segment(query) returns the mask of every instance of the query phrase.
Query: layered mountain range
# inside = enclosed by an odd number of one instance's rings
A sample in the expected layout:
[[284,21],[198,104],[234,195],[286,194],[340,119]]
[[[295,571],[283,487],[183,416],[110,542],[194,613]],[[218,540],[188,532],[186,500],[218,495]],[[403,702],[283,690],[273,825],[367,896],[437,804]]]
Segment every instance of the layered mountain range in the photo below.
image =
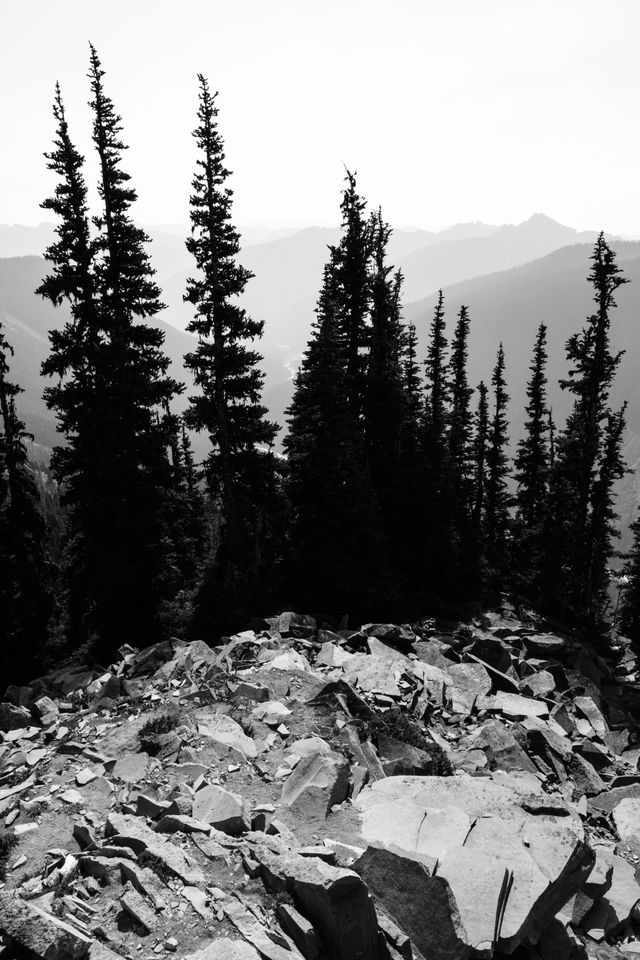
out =
[[[521,431],[528,367],[536,328],[543,319],[549,327],[549,368],[550,396],[557,422],[562,423],[570,400],[558,387],[558,379],[566,374],[564,343],[591,311],[591,289],[586,280],[594,232],[578,232],[539,213],[520,224],[497,227],[480,223],[461,224],[438,233],[421,230],[396,230],[389,246],[390,261],[404,273],[404,318],[415,323],[424,346],[438,288],[443,287],[450,327],[462,303],[468,305],[471,317],[470,382],[489,381],[499,341],[504,343],[511,400],[510,416],[514,441]],[[307,342],[327,247],[338,240],[338,228],[311,227],[295,231],[285,228],[259,228],[254,225],[243,230],[242,263],[254,273],[243,300],[248,311],[266,322],[261,348],[266,376],[266,400],[273,418],[285,427],[284,414],[292,393],[292,379]],[[54,309],[34,293],[47,269],[42,253],[54,234],[51,224],[37,227],[0,226],[0,319],[15,350],[11,374],[26,389],[20,404],[21,412],[43,453],[56,442],[55,418],[43,403],[40,365],[48,350],[48,331],[63,324],[68,315],[64,307]],[[629,283],[620,290],[612,328],[613,344],[625,351],[614,389],[614,402],[629,401],[626,457],[633,468],[640,458],[640,394],[636,372],[640,367],[640,342],[634,330],[640,311],[640,243],[610,238]],[[184,330],[192,311],[182,298],[192,263],[184,245],[185,227],[147,228],[152,240],[150,249],[167,308],[159,320],[166,334],[165,346],[172,362],[172,374],[188,385],[177,406],[184,407],[190,384],[181,359],[194,343]],[[635,478],[626,478],[621,491],[623,519],[626,525],[640,497]],[[196,441],[197,453],[206,449],[206,438]]]

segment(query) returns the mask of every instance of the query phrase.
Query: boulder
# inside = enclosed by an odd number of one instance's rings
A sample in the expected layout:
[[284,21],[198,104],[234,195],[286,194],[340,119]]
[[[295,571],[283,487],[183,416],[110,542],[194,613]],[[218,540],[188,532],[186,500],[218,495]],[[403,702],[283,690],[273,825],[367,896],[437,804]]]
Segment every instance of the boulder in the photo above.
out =
[[628,841],[640,844],[640,797],[628,797],[619,801],[613,810],[612,817],[618,834],[621,840]]
[[205,708],[204,710],[198,710],[195,715],[198,727],[198,733],[202,736],[213,741],[223,747],[233,750],[244,759],[257,757],[257,747],[253,740],[245,734],[241,726],[229,716],[220,712],[213,712]]
[[263,880],[268,887],[275,892],[287,891],[292,894],[297,908],[314,926],[328,955],[334,960],[383,960],[379,948],[378,928],[375,910],[366,885],[358,874],[351,870],[334,867],[315,857],[304,857],[294,854],[277,854],[264,846],[257,849],[255,854],[261,865]]
[[345,759],[339,755],[330,755],[319,753],[313,753],[301,760],[283,786],[281,803],[289,807],[294,807],[311,815],[327,816],[334,804],[339,804],[346,798],[349,787],[349,766]]
[[248,831],[251,827],[251,818],[249,806],[243,798],[216,785],[209,785],[196,792],[193,803],[193,817],[198,821],[203,821],[228,834],[234,836]]
[[[360,815],[361,845],[385,850],[407,861],[423,865],[426,874],[411,868],[427,890],[429,877],[437,878],[439,902],[450,902],[439,886],[446,880],[460,921],[451,913],[451,942],[453,952],[429,953],[435,959],[458,955],[458,940],[477,953],[489,952],[500,916],[499,947],[509,954],[522,942],[537,939],[545,925],[584,883],[596,859],[585,842],[581,818],[564,808],[552,813],[543,793],[532,797],[533,777],[522,778],[500,772],[493,777],[394,777],[378,781],[362,789],[354,804]],[[391,912],[389,903],[395,895],[389,890],[384,905]],[[437,942],[437,928],[433,928],[433,942]],[[398,877],[403,872],[396,863]]]

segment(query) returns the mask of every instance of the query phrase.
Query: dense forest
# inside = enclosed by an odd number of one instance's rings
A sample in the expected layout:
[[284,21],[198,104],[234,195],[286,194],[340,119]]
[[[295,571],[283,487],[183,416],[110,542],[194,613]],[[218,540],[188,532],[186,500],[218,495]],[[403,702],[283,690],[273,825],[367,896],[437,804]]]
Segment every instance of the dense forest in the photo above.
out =
[[[91,212],[84,158],[75,146],[59,87],[54,98],[55,140],[46,160],[56,185],[42,206],[57,217],[56,241],[47,249],[48,274],[37,293],[55,305],[67,304],[72,319],[50,334],[45,400],[57,419],[59,435],[47,484],[28,458],[28,436],[20,416],[20,385],[11,380],[12,347],[0,329],[0,675],[5,682],[29,678],[45,663],[79,650],[105,664],[124,642],[139,646],[167,636],[215,642],[256,616],[297,608],[333,625],[378,620],[411,621],[434,615],[469,616],[509,595],[567,623],[597,629],[610,620],[640,642],[640,520],[634,524],[634,545],[624,560],[621,597],[613,611],[610,564],[616,553],[615,486],[626,470],[621,454],[626,409],[613,409],[609,396],[621,357],[610,345],[616,290],[627,281],[602,233],[585,268],[595,308],[566,343],[566,377],[561,384],[572,400],[566,423],[555,423],[547,395],[547,330],[542,317],[532,351],[522,438],[512,456],[508,418],[509,358],[498,344],[494,366],[477,386],[467,380],[468,343],[473,304],[450,318],[441,292],[429,324],[426,356],[420,356],[416,327],[402,322],[403,276],[388,260],[391,229],[380,209],[369,210],[352,172],[347,171],[341,201],[341,239],[330,247],[319,285],[315,324],[299,369],[284,431],[283,456],[273,449],[278,430],[262,401],[261,321],[243,310],[240,297],[253,276],[242,265],[215,94],[200,75],[195,130],[197,163],[191,186],[189,251],[194,267],[183,296],[192,309],[193,350],[183,359],[195,382],[185,414],[176,414],[173,401],[185,388],[169,376],[162,332],[153,321],[164,305],[150,261],[148,238],[132,217],[137,194],[125,169],[122,121],[106,90],[98,53],[92,47],[89,74],[99,209]],[[196,464],[190,439],[196,431],[209,437],[209,454]]]

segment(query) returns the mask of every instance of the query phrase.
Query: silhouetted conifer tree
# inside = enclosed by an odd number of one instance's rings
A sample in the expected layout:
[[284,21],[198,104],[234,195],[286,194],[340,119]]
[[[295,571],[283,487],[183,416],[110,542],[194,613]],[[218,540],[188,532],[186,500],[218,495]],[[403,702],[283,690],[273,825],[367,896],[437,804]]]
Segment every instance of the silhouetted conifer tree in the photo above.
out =
[[486,504],[487,476],[487,448],[489,432],[489,421],[488,388],[483,381],[478,386],[478,402],[474,420],[473,455],[473,475],[474,481],[472,518],[477,537],[479,537]]
[[169,362],[162,352],[164,333],[145,322],[163,308],[145,247],[148,238],[131,220],[129,210],[137,196],[121,166],[120,120],[103,88],[104,71],[92,46],[90,72],[94,121],[93,136],[99,159],[99,190],[103,211],[94,221],[96,236],[91,240],[86,188],[82,172],[83,160],[71,142],[59,90],[53,107],[58,129],[48,166],[60,177],[54,196],[43,204],[59,216],[58,239],[45,253],[53,269],[38,291],[55,304],[68,300],[73,320],[51,338],[51,353],[42,371],[61,380],[46,392],[48,405],[55,409],[67,444],[55,450],[54,467],[57,479],[64,483],[69,518],[66,552],[67,610],[66,626],[72,643],[96,640],[96,653],[107,659],[122,642],[138,643],[152,639],[160,630],[158,613],[163,584],[166,536],[163,509],[169,496],[167,438],[158,412],[179,388],[166,374]]
[[185,365],[192,371],[197,391],[191,398],[185,421],[194,429],[207,432],[212,447],[203,467],[207,485],[218,507],[218,538],[198,597],[194,629],[197,635],[210,637],[216,625],[225,629],[255,612],[256,604],[268,602],[276,565],[276,516],[279,497],[276,459],[271,449],[278,427],[266,419],[267,411],[261,401],[264,376],[259,367],[262,356],[248,345],[262,336],[263,322],[251,318],[237,302],[252,274],[237,263],[239,236],[231,220],[232,192],[227,183],[229,172],[225,166],[224,145],[218,128],[216,99],[203,75],[199,75],[198,125],[194,131],[198,152],[197,169],[193,179],[190,203],[191,234],[186,244],[195,261],[198,274],[188,280],[185,299],[195,307],[195,316],[187,328],[198,336],[197,348],[185,357]]
[[487,466],[485,520],[485,531],[486,555],[488,566],[489,587],[493,595],[498,595],[504,586],[506,576],[507,538],[511,498],[508,491],[509,461],[507,454],[508,438],[508,423],[506,412],[509,398],[506,389],[504,349],[501,342],[492,378],[493,393],[493,411],[489,425],[487,449]]
[[446,594],[452,588],[452,565],[454,553],[453,547],[451,474],[447,430],[450,412],[450,386],[448,380],[447,341],[445,333],[444,296],[440,290],[432,320],[426,362],[426,388],[422,444],[424,469],[423,508],[426,575],[425,579],[430,593]]
[[526,408],[525,435],[519,442],[514,463],[517,484],[516,513],[514,524],[514,584],[533,599],[537,598],[540,585],[541,569],[545,548],[545,517],[548,506],[548,487],[551,464],[550,449],[550,412],[547,406],[546,388],[547,384],[546,371],[547,356],[546,343],[547,327],[541,322],[536,338],[530,370],[531,374],[526,390],[527,402]]
[[41,510],[38,487],[27,457],[26,440],[31,439],[16,411],[15,399],[23,390],[9,380],[9,358],[14,352],[4,336],[0,323],[0,675],[5,683],[28,680],[39,667],[39,660],[48,636],[49,623],[53,608],[51,593],[51,579],[47,565],[45,521]]
[[363,413],[366,372],[366,351],[369,346],[369,326],[368,313],[370,302],[369,268],[371,253],[371,221],[366,218],[366,203],[358,193],[355,174],[346,171],[346,185],[341,203],[342,230],[340,241],[331,251],[336,281],[336,294],[341,334],[344,340],[346,369],[344,386],[354,416],[359,419]]
[[477,545],[472,521],[473,509],[473,417],[470,404],[473,389],[469,387],[467,374],[469,323],[468,307],[462,306],[459,312],[451,344],[449,372],[451,404],[449,413],[448,450],[451,515],[453,538],[455,592],[465,599],[478,599]]
[[311,337],[295,381],[294,397],[288,411],[289,431],[284,443],[289,463],[288,493],[292,511],[292,562],[289,577],[302,604],[328,615],[368,616],[383,611],[390,587],[380,531],[380,518],[368,474],[360,459],[361,440],[358,421],[344,387],[347,358],[347,349],[339,314],[341,303],[335,265],[335,247],[325,269]]
[[595,620],[602,614],[604,569],[609,556],[612,520],[611,487],[623,468],[620,459],[620,437],[624,422],[624,411],[614,415],[609,408],[609,393],[622,354],[612,352],[610,344],[611,311],[615,306],[614,292],[626,281],[616,263],[616,258],[601,232],[597,239],[591,259],[592,265],[588,278],[594,289],[595,312],[589,317],[583,330],[568,339],[566,349],[570,366],[569,379],[561,382],[562,387],[572,393],[574,401],[565,429],[557,441],[554,467],[551,480],[548,533],[545,560],[545,590],[547,603],[558,609],[567,610],[580,619]]

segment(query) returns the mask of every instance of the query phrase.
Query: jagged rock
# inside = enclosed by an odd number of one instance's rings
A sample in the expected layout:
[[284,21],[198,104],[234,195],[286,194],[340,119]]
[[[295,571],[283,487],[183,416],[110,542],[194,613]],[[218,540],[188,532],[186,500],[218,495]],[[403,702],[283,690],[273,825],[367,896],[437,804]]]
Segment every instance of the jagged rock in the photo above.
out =
[[388,624],[380,623],[378,624],[366,624],[362,626],[362,632],[368,636],[373,637],[399,649],[406,652],[411,650],[413,642],[417,639],[416,635],[412,628],[406,625]]
[[640,797],[628,797],[619,801],[612,811],[612,817],[618,834],[621,840],[630,841],[636,843],[640,843]]
[[299,762],[283,787],[281,802],[285,805],[303,810],[310,815],[327,815],[333,805],[341,803],[347,796],[349,784],[349,765],[343,758],[337,755],[333,756],[316,753],[306,757]]
[[318,939],[312,924],[293,907],[286,904],[279,904],[276,909],[276,914],[283,930],[293,941],[305,960],[317,960],[319,953]]
[[203,788],[196,793],[193,804],[193,816],[198,820],[211,825],[227,834],[236,835],[248,831],[251,827],[251,817],[248,805],[240,796],[215,785],[211,785]]
[[172,834],[178,832],[189,833],[210,833],[211,825],[188,815],[176,814],[164,814],[157,823],[155,827],[156,832]]
[[354,868],[363,878],[374,897],[395,920],[401,929],[424,955],[432,960],[466,960],[471,951],[450,886],[445,879],[432,875],[424,864],[382,849],[368,848],[362,857],[354,863]]
[[574,799],[584,795],[588,797],[594,796],[602,792],[605,788],[605,784],[593,766],[585,759],[577,753],[573,753],[566,761],[566,768],[574,782]]
[[219,938],[214,940],[204,948],[184,957],[184,960],[260,960],[260,955],[257,950],[244,940],[233,940],[229,938]]
[[307,673],[311,673],[311,667],[307,659],[295,650],[291,649],[277,654],[262,664],[263,670],[295,671],[299,671]]
[[108,814],[105,833],[114,845],[132,848],[143,860],[157,860],[170,872],[187,884],[196,886],[204,882],[203,874],[197,865],[191,862],[183,852],[172,843],[163,839],[138,819],[129,815],[116,813],[112,811]]
[[137,922],[149,932],[152,932],[155,926],[155,912],[151,910],[144,898],[135,890],[127,890],[120,898],[120,904]]
[[480,949],[479,945],[492,943],[498,900],[505,873],[514,876],[499,935],[501,948],[509,953],[526,938],[538,937],[545,924],[583,884],[594,862],[594,855],[585,843],[582,825],[577,816],[531,815],[523,806],[530,793],[529,782],[502,773],[498,779],[468,777],[388,778],[367,786],[354,802],[361,815],[360,836],[364,845],[386,850],[402,858],[422,864],[431,876],[437,863],[437,879],[448,883],[461,920],[456,932],[469,948]]
[[149,797],[143,794],[139,794],[136,803],[136,812],[138,816],[147,817],[155,819],[166,813],[171,806],[171,801],[167,800],[156,800],[155,798]]
[[132,784],[139,784],[145,779],[147,772],[150,756],[144,752],[139,753],[128,754],[118,759],[115,764],[111,775],[113,779]]
[[485,723],[479,729],[468,741],[467,747],[482,750],[487,758],[489,769],[498,769],[506,771],[522,770],[536,774],[536,768],[514,735],[511,728],[506,727],[496,719]]
[[0,891],[0,931],[25,950],[44,960],[78,960],[88,954],[92,939],[85,935],[59,918],[40,909],[34,904],[23,902],[15,891]]
[[241,726],[229,716],[223,713],[206,710],[198,710],[196,714],[198,726],[198,733],[220,745],[235,751],[244,759],[257,757],[257,748],[253,740],[245,734]]
[[549,655],[557,654],[566,648],[567,644],[566,639],[551,633],[538,633],[525,636],[524,641],[526,647],[538,654]]
[[353,871],[331,866],[316,858],[305,858],[293,854],[277,855],[264,846],[255,851],[262,868],[263,878],[267,886],[276,892],[287,890],[292,893],[299,909],[314,925],[327,952],[336,960],[383,960],[380,956],[376,914],[366,886],[358,874]]
[[450,701],[452,712],[467,714],[471,713],[479,698],[485,697],[491,690],[491,678],[485,667],[477,663],[466,663],[450,664],[446,671],[449,681],[447,691],[447,696]]
[[261,684],[251,683],[247,681],[242,681],[232,687],[232,691],[234,698],[242,698],[258,702],[263,702],[269,700],[270,696],[268,688]]
[[439,772],[439,758],[426,750],[405,743],[390,736],[382,734],[378,736],[378,752],[383,761],[383,769],[387,776],[408,774],[425,775],[432,775]]
[[539,717],[546,717],[549,713],[548,705],[539,701],[503,691],[498,691],[495,695],[484,697],[478,706],[489,711],[497,711],[508,717],[516,718]]
[[223,905],[222,909],[227,917],[246,940],[254,946],[265,960],[302,960],[301,955],[295,947],[291,949],[289,944],[283,939],[283,943],[277,943],[273,935],[269,936],[264,927],[244,904],[234,899],[229,898]]
[[13,730],[27,728],[30,724],[31,716],[29,710],[22,706],[16,706],[10,703],[4,702],[0,704],[0,730],[5,732]]

